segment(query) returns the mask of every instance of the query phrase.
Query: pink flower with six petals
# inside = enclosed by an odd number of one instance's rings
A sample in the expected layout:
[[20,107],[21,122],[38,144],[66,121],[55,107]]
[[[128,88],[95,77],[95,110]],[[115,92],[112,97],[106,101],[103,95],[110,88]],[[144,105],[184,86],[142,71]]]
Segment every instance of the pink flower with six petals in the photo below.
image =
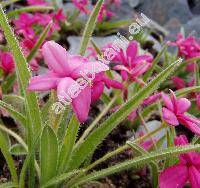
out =
[[121,49],[120,48],[120,52],[117,55],[114,60],[114,62],[120,62],[123,64],[121,65],[117,65],[113,68],[116,70],[122,71],[121,72],[122,78],[123,80],[127,80],[128,78],[134,81],[138,81],[138,77],[147,71],[151,65],[153,59],[152,56],[148,55],[137,55],[138,51],[137,43],[134,41],[130,43],[125,52]]
[[[61,102],[62,100],[71,102],[74,111],[76,115],[80,122],[84,122],[87,119],[91,102],[91,93],[92,91],[90,85],[87,81],[83,79],[82,74],[84,72],[93,74],[95,70],[99,70],[95,72],[96,73],[104,72],[110,68],[108,66],[97,61],[95,62],[89,62],[88,59],[81,56],[73,55],[68,54],[66,50],[58,44],[52,41],[49,41],[44,44],[42,48],[42,52],[44,59],[48,66],[49,70],[48,72],[42,75],[36,76],[31,78],[29,84],[28,90],[33,91],[46,91],[52,89],[56,89],[58,98]],[[71,101],[70,101],[69,96],[71,96]],[[80,85],[77,79],[79,79]]]

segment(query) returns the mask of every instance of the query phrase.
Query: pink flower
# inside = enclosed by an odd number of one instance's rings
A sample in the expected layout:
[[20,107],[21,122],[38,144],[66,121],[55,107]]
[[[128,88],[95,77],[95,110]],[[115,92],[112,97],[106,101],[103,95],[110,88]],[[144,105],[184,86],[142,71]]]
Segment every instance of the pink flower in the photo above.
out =
[[[159,187],[162,188],[182,188],[189,181],[191,185],[192,188],[199,188],[200,186],[200,154],[195,152],[187,152],[189,153],[179,155],[179,160],[180,160],[179,164],[172,166],[166,169],[160,174],[159,181]],[[188,143],[187,137],[183,135],[180,136],[175,138],[175,145],[187,145]]]
[[171,125],[176,126],[180,124],[184,125],[185,126],[193,132],[198,135],[200,135],[200,120],[185,114],[190,107],[191,106],[191,102],[188,99],[184,98],[177,99],[172,90],[171,92],[171,100],[166,94],[162,94],[163,100],[166,106],[166,109],[165,106],[162,110],[163,116],[164,121]]
[[0,66],[6,74],[11,73],[14,71],[15,66],[13,58],[11,53],[9,52],[3,52],[0,54],[0,58],[1,62]]
[[31,27],[39,20],[36,17],[30,14],[26,13],[21,13],[18,19],[16,19],[12,22],[15,24],[16,28],[16,32],[19,34],[24,34],[22,35],[26,38],[34,38],[35,34],[34,29]]
[[41,5],[46,6],[44,5],[48,6],[49,4],[43,0],[28,0],[28,4],[31,5]]
[[103,4],[98,16],[98,21],[101,22],[105,17],[105,19],[109,19],[114,16],[115,16],[115,14],[107,9],[106,4]]
[[[31,50],[34,46],[37,40],[36,38],[31,40],[29,39],[23,39],[21,43],[20,43],[23,50],[24,55],[27,57],[29,54]],[[32,59],[29,63],[29,65],[32,71],[37,71],[39,68],[39,66],[37,62],[36,58]]]
[[183,79],[180,78],[176,76],[174,76],[171,78],[174,84],[177,89],[181,89],[186,87],[186,85]]
[[92,102],[94,102],[99,99],[102,94],[104,90],[104,86],[105,86],[110,89],[111,87],[116,89],[120,89],[122,90],[123,88],[123,84],[115,80],[113,80],[109,78],[102,72],[98,74],[96,74],[94,81],[93,79],[92,89],[91,87],[92,91]]
[[82,12],[86,14],[90,14],[91,11],[88,9],[88,7],[90,4],[89,0],[72,0],[73,3],[76,7],[77,8]]
[[[184,38],[182,34],[178,34],[176,42],[171,42],[170,44],[174,46],[177,46],[179,51],[178,50],[178,55],[187,59],[190,59],[196,57],[200,57],[200,40],[195,38],[191,36],[187,38]],[[194,71],[194,63],[190,63],[187,67],[187,70],[190,71]]]
[[200,40],[195,38],[191,36],[187,38],[184,38],[182,34],[178,34],[177,39],[177,41],[176,42],[172,42],[169,44],[176,46],[178,46],[179,52],[179,56],[182,56],[186,58],[187,59],[189,59],[195,57],[199,57],[200,55]]
[[[55,15],[53,14],[44,14],[36,12],[34,17],[37,19],[37,24],[41,25],[41,26],[45,27],[53,20]],[[58,22],[59,21],[54,21],[52,27],[51,25],[50,31],[48,35],[48,37],[51,36],[54,31],[59,30],[60,30],[60,26]]]
[[137,78],[148,70],[151,65],[152,59],[153,58],[149,55],[137,55],[138,51],[137,43],[135,41],[131,42],[127,48],[125,54],[124,52],[121,48],[121,50],[118,54],[114,60],[116,62],[122,62],[122,65],[118,65],[113,68],[121,71],[121,73],[123,80],[127,80],[128,78],[134,81],[135,81],[139,80]]
[[92,83],[91,76],[95,76],[93,72],[98,73],[103,72],[109,69],[108,66],[97,61],[95,62],[89,62],[88,59],[81,56],[73,55],[68,54],[66,50],[58,44],[52,41],[49,41],[44,44],[42,48],[42,52],[44,59],[48,66],[49,70],[48,72],[42,75],[36,76],[30,79],[28,90],[33,91],[46,91],[52,89],[57,89],[57,94],[59,101],[66,101],[69,103],[71,102],[74,111],[76,115],[80,122],[84,122],[87,118],[91,102],[91,93],[92,91],[90,85],[87,81],[83,76],[87,76],[87,79],[90,78]]
[[160,92],[158,93],[157,93],[148,97],[148,98],[143,101],[143,105],[149,105],[156,102],[158,100],[162,97],[162,93]]
[[66,19],[66,17],[63,13],[63,9],[58,9],[56,13],[52,13],[52,16],[54,20],[58,23],[59,22],[67,20]]

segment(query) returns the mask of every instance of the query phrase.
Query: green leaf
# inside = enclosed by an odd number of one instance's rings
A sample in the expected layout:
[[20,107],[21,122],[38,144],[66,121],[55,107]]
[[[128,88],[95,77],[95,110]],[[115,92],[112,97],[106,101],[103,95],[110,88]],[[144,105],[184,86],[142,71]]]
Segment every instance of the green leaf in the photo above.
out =
[[[35,136],[39,134],[41,131],[41,126],[42,128],[41,121],[40,112],[36,96],[36,94],[32,92],[28,92],[27,89],[28,84],[30,76],[30,71],[29,73],[28,65],[20,47],[18,42],[15,37],[13,31],[9,25],[8,22],[7,18],[1,6],[0,8],[0,24],[1,26],[9,46],[12,52],[15,61],[16,67],[16,74],[18,78],[19,84],[21,88],[19,89],[23,92],[22,93],[25,98],[26,110],[28,117],[28,125],[30,122],[29,129],[30,129],[29,136],[29,142],[33,138],[32,134],[33,130],[35,133]],[[34,131],[33,128],[33,126],[34,127]]]
[[12,11],[8,12],[7,16],[9,17],[7,18],[15,17],[17,15],[22,14],[20,13],[31,12],[42,12],[47,11],[54,10],[54,7],[50,6],[27,6],[29,7],[25,7],[18,9],[16,9]]
[[7,103],[7,104],[11,104],[14,109],[17,109],[17,111],[23,114],[24,114],[24,105],[25,101],[23,97],[22,97],[18,95],[11,94],[7,95],[3,95],[3,101]]
[[12,117],[18,122],[22,124],[24,126],[26,126],[26,118],[20,113],[15,110],[11,105],[4,102],[0,100],[0,107],[6,110],[11,116]]
[[18,184],[11,182],[6,182],[8,183],[4,183],[0,184],[0,188],[18,188]]
[[46,27],[42,33],[41,34],[39,38],[34,46],[27,57],[27,62],[29,62],[33,59],[40,47],[42,45],[46,38],[48,34],[53,22],[51,21]]
[[8,75],[5,80],[4,80],[2,84],[2,88],[3,94],[7,94],[13,87],[14,83],[16,80],[16,75],[14,74],[10,74],[12,75]]
[[200,86],[192,86],[194,87],[189,87],[177,90],[175,93],[177,97],[181,97],[188,94],[195,92],[199,92],[200,90]]
[[104,1],[105,0],[99,0],[96,5],[88,20],[83,34],[82,39],[80,46],[80,55],[84,55],[86,51],[88,45],[93,32],[96,24],[98,15],[101,9],[102,5]]
[[173,147],[145,154],[142,156],[137,157],[133,159],[126,161],[103,170],[97,171],[81,178],[77,180],[73,186],[79,185],[83,183],[93,181],[91,180],[96,180],[101,178],[112,174],[117,173],[124,170],[128,170],[134,167],[140,167],[145,165],[156,159],[161,159],[165,157],[169,157],[173,155],[177,155],[183,153],[185,153],[189,151],[198,150],[200,149],[200,144],[196,145],[189,145],[182,147]]
[[[159,175],[158,170],[158,166],[156,162],[154,161],[150,161],[152,162],[149,162],[151,169],[152,176],[153,182],[153,187],[157,187],[158,183],[158,173]],[[127,144],[135,151],[141,155],[147,154],[149,153],[137,144],[131,143],[133,142],[128,141]]]
[[40,161],[41,177],[40,184],[43,185],[52,178],[56,175],[57,164],[58,156],[58,143],[57,138],[52,128],[48,126],[45,126],[42,133],[40,143]]
[[152,63],[152,65],[150,69],[145,73],[143,80],[146,82],[148,78],[152,75],[153,72],[156,67],[157,64],[164,53],[167,49],[168,47],[169,46],[165,45],[164,46],[162,49],[155,58]]
[[75,115],[73,115],[69,123],[67,130],[61,150],[59,156],[59,161],[58,172],[59,174],[63,172],[67,169],[69,162],[71,158],[72,150],[75,143],[79,127],[79,123]]
[[136,108],[143,102],[143,100],[153,93],[158,87],[161,83],[165,81],[167,77],[171,74],[180,63],[180,61],[178,61],[170,65],[162,72],[150,82],[147,86],[142,89],[134,96],[121,107],[118,111],[114,113],[95,130],[90,134],[80,147],[76,148],[73,153],[73,157],[70,164],[70,169],[74,169],[80,166],[87,156],[91,154],[107,135],[120,123]]
[[53,178],[44,185],[43,184],[42,188],[46,188],[60,183],[67,180],[69,178],[70,178],[78,173],[80,171],[73,171],[71,172],[65,173],[59,176],[57,176]]
[[15,167],[15,165],[12,157],[9,152],[9,150],[6,146],[6,139],[5,141],[4,137],[0,131],[0,147],[2,154],[3,154],[6,161],[8,165],[12,178],[12,179],[14,183],[18,183],[18,179],[17,174]]
[[100,29],[104,30],[107,29],[107,30],[114,29],[122,27],[129,25],[134,21],[131,20],[119,20],[121,21],[109,22],[104,22],[97,25],[97,28]]
[[20,144],[16,144],[12,146],[11,146],[10,150],[9,150],[12,156],[13,155],[18,156],[23,155],[27,155],[27,152],[24,147]]

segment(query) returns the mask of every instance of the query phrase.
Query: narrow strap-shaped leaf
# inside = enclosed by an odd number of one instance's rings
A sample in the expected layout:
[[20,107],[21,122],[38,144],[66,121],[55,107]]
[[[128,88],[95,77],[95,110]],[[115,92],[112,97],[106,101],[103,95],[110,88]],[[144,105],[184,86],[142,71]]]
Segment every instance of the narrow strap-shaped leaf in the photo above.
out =
[[40,160],[41,176],[41,180],[40,184],[42,185],[44,184],[56,175],[57,164],[58,156],[58,143],[57,138],[52,128],[48,126],[45,126],[42,133],[40,143]]
[[[158,183],[158,166],[155,161],[152,161],[148,164],[150,164],[152,175],[153,183],[153,187],[157,187]],[[133,150],[137,152],[141,155],[147,154],[148,152],[137,144],[135,144],[131,142],[128,141],[127,143]]]
[[89,18],[86,25],[83,35],[80,47],[80,55],[84,55],[88,45],[93,32],[97,21],[97,17],[101,9],[102,5],[104,1],[105,0],[98,0],[98,1]]
[[200,148],[200,144],[196,144],[198,145],[189,145],[182,147],[173,147],[145,154],[142,156],[137,157],[135,158],[121,163],[100,171],[97,171],[81,178],[77,180],[73,186],[75,186],[81,184],[85,182],[90,182],[88,181],[96,180],[109,175],[125,170],[127,170],[134,167],[140,167],[156,159],[161,159],[165,157],[170,157],[168,156],[176,155],[190,151],[199,150]]
[[65,173],[61,175],[54,178],[53,178],[44,185],[43,184],[42,188],[46,188],[60,183],[64,181],[68,180],[68,178],[70,178],[77,174],[79,171],[74,171],[66,173]]
[[3,94],[6,94],[10,91],[8,90],[12,90],[15,80],[16,82],[16,77],[15,73],[8,75],[4,81],[3,82],[1,86],[2,88]]
[[175,93],[177,97],[181,97],[188,94],[195,92],[200,92],[200,86],[192,86],[194,87],[189,87],[177,90]]
[[16,156],[27,155],[27,152],[21,144],[16,144],[12,145],[10,149],[9,150],[9,151],[11,154]]
[[41,130],[41,120],[39,107],[37,101],[36,95],[35,93],[26,91],[30,76],[30,71],[29,73],[28,65],[19,45],[19,44],[14,35],[13,31],[9,25],[8,22],[7,18],[4,12],[3,11],[2,7],[0,7],[0,24],[4,32],[6,39],[14,57],[14,58],[16,65],[16,71],[20,86],[22,91],[25,98],[26,105],[28,118],[30,123],[32,123],[32,128],[34,125],[34,130],[36,134],[39,134]]
[[18,183],[18,179],[17,174],[15,167],[15,165],[12,157],[10,153],[9,154],[9,150],[6,146],[6,140],[5,142],[4,137],[0,131],[0,146],[1,152],[2,152],[7,163],[12,177],[12,179],[14,183]]
[[9,17],[7,18],[10,18],[22,13],[27,12],[36,12],[40,11],[41,12],[52,10],[55,8],[51,6],[27,6],[29,7],[25,7],[18,9],[16,9],[12,11],[8,12],[7,16]]
[[10,95],[3,95],[3,97],[2,97],[4,102],[5,102],[12,105],[12,107],[18,111],[20,113],[25,116],[25,108],[24,104],[25,102],[24,98],[18,95],[12,94],[8,94]]
[[76,140],[79,127],[79,124],[77,119],[75,115],[73,115],[69,123],[66,134],[64,140],[59,156],[59,160],[58,173],[61,173],[65,171],[67,167],[71,158],[72,150]]
[[14,119],[25,127],[26,127],[26,118],[20,113],[15,110],[11,105],[4,102],[0,100],[0,107],[4,109],[8,112],[9,112],[9,113]]
[[76,148],[73,153],[73,157],[71,161],[70,168],[70,169],[74,169],[78,167],[85,159],[89,154],[91,154],[107,135],[120,123],[136,108],[142,103],[142,101],[155,91],[162,82],[166,80],[166,79],[175,69],[180,63],[180,60],[168,66],[163,72],[162,72],[150,82],[147,86],[142,89],[134,96],[127,102],[116,112],[114,113],[103,123],[94,131],[90,134],[80,147]]
[[17,184],[13,182],[8,182],[6,183],[0,184],[0,188],[18,188],[18,184]]
[[52,25],[52,20],[46,27],[42,33],[34,46],[31,50],[28,56],[27,57],[27,61],[29,62],[33,59],[40,47],[42,45],[46,38]]

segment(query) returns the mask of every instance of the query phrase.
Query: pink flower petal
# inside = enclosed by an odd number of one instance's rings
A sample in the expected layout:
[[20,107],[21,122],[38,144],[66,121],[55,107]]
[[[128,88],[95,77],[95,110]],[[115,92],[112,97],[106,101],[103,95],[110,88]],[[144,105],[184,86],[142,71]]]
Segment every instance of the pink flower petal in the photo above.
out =
[[116,65],[115,67],[114,65],[114,70],[124,71],[129,72],[129,69],[123,65]]
[[181,114],[185,112],[190,108],[191,104],[191,103],[188,99],[184,98],[181,98],[177,100],[177,113]]
[[183,187],[187,181],[188,177],[188,171],[186,166],[184,165],[179,164],[174,166],[173,166],[166,169],[160,174],[159,181],[159,187],[162,188],[183,188]]
[[184,135],[179,135],[181,136],[177,136],[174,140],[174,144],[177,146],[186,145],[188,144],[188,140],[186,136]]
[[104,84],[101,80],[101,82],[94,83],[92,87],[92,93],[91,94],[92,98],[92,102],[94,102],[99,99],[102,94],[104,90]]
[[48,72],[48,73],[41,75],[33,77],[30,79],[28,89],[30,91],[46,91],[52,89],[56,89],[58,81],[60,80],[59,76],[55,73],[51,72]]
[[137,42],[133,41],[134,42],[131,42],[127,48],[126,52],[127,58],[128,61],[132,62],[135,58],[137,54]]
[[42,53],[44,57],[45,61],[50,69],[54,71],[54,72],[59,74],[63,76],[68,76],[71,70],[70,71],[69,65],[67,51],[61,46],[55,42],[53,41],[49,41],[44,44],[42,48]]
[[191,166],[189,169],[189,180],[192,188],[199,188],[200,186],[200,170],[196,168],[194,167],[196,166]]
[[174,76],[171,78],[174,84],[177,89],[182,89],[182,88],[186,87],[184,80],[183,80],[180,78],[176,76]]
[[117,89],[123,89],[124,88],[123,84],[115,80],[113,80],[105,76],[104,75],[103,79],[102,79],[108,88],[112,88],[110,87]]
[[78,119],[81,123],[85,121],[87,119],[91,102],[91,91],[90,87],[87,86],[85,89],[81,90],[79,84],[71,78],[67,77],[62,79],[61,80],[58,85],[57,90],[58,99],[61,101],[65,100],[69,105],[70,101],[71,98],[72,102],[72,106],[75,113]]
[[178,119],[180,122],[182,124],[192,131],[194,133],[199,136],[200,136],[200,124],[197,124],[196,121],[198,121],[193,119],[195,118],[191,118],[188,116],[184,115],[180,115],[179,114]]
[[122,70],[121,72],[121,76],[123,80],[124,81],[128,79],[128,73],[126,71]]
[[94,62],[89,62],[83,63],[74,70],[73,71],[71,75],[73,78],[77,78],[83,76],[83,74],[85,74],[89,76],[92,74],[95,74],[93,75],[100,73],[100,72],[104,72],[110,69],[109,68],[107,65],[106,65],[98,61]]
[[73,110],[74,110],[77,117],[79,121],[79,122],[83,123],[87,120],[89,112],[91,101],[91,89],[88,85],[84,90],[82,90],[80,94],[72,101]]
[[166,106],[169,110],[174,111],[174,108],[171,100],[168,95],[167,95],[163,93],[162,92],[162,97],[164,102]]
[[147,63],[151,63],[153,59],[152,56],[148,55],[142,55],[138,56],[133,60],[131,64],[132,66],[131,65],[132,68],[138,64],[146,62]]
[[175,114],[171,111],[166,108],[164,108],[162,109],[163,117],[163,118],[168,124],[176,126],[177,125],[179,125],[179,122]]
[[132,78],[137,77],[141,75],[147,71],[150,66],[150,64],[145,62],[139,64],[137,64],[136,67],[134,67],[131,71],[131,76],[134,77]]

